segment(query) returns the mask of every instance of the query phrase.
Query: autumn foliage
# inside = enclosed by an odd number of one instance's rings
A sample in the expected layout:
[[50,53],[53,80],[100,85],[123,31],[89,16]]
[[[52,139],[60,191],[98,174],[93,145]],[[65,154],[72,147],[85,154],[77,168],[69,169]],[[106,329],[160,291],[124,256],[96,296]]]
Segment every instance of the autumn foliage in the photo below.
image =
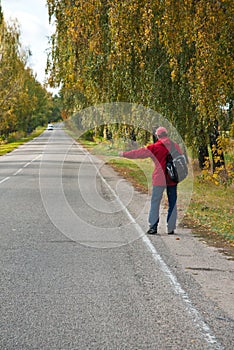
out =
[[36,79],[31,69],[27,67],[27,62],[30,55],[30,51],[26,51],[20,44],[20,31],[16,20],[8,25],[4,20],[0,5],[0,142],[6,142],[10,133],[20,132],[24,134],[29,133],[39,125],[43,125],[47,121],[49,108],[51,97],[46,90]]
[[232,0],[183,0],[179,1],[169,0],[162,1],[157,0],[47,0],[48,10],[50,21],[55,23],[56,29],[51,38],[51,49],[48,56],[47,72],[49,84],[53,87],[60,87],[66,116],[70,116],[75,112],[86,107],[105,102],[127,102],[141,104],[159,112],[171,121],[199,159],[199,163],[202,168],[207,165],[207,155],[209,159],[209,165],[215,172],[220,166],[225,168],[225,159],[219,138],[225,137],[231,140],[229,133],[233,118],[233,88],[234,64],[233,60],[234,6]]

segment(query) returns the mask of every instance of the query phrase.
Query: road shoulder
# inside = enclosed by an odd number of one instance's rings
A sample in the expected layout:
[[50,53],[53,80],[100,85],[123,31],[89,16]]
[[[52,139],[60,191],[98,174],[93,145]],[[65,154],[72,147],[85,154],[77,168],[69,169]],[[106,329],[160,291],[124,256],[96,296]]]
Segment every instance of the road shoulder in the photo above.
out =
[[[162,211],[159,228],[159,233],[157,237],[148,236],[157,249],[158,239],[163,242],[174,264],[179,269],[194,279],[199,286],[204,295],[219,307],[229,318],[234,320],[234,305],[233,301],[234,281],[234,261],[225,256],[216,248],[210,246],[200,238],[192,234],[191,230],[178,227],[175,235],[171,236],[166,233],[165,221],[166,213]],[[129,204],[128,209],[142,229],[146,232],[148,227],[148,213],[150,202],[150,196],[134,190],[134,200]],[[121,180],[129,184],[129,188],[132,188],[132,185],[120,177],[110,166],[106,165],[103,169],[102,174],[109,182],[111,178],[111,184],[112,188],[116,188],[117,183]]]

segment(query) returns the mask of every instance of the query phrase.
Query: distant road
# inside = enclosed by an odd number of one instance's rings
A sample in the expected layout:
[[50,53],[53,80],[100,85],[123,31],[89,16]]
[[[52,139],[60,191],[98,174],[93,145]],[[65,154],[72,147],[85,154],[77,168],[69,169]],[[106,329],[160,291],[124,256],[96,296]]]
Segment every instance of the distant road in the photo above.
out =
[[41,350],[134,349],[145,350],[184,349],[233,349],[233,338],[234,322],[216,309],[214,304],[205,297],[196,283],[190,276],[176,265],[160,237],[151,240],[144,235],[147,210],[139,199],[141,195],[134,192],[131,186],[121,179],[110,169],[98,159],[90,155],[61,129],[56,128],[52,131],[45,131],[41,136],[22,146],[10,154],[0,157],[0,243],[1,271],[0,292],[0,349],[13,350]]

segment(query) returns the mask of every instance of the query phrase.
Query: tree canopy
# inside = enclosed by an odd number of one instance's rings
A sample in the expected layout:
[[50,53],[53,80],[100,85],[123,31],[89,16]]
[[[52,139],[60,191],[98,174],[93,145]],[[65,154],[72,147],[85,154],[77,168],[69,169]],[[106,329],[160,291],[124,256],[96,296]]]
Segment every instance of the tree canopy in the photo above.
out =
[[23,48],[20,42],[20,31],[16,20],[10,24],[6,23],[0,5],[0,139],[6,139],[11,132],[21,131],[25,133],[29,133],[38,126],[45,124],[50,116],[52,103],[52,97],[47,91],[36,79],[31,69],[27,67],[27,63],[30,53]]
[[61,86],[66,107],[70,113],[90,105],[104,102],[121,101],[140,103],[161,112],[178,127],[179,131],[192,142],[201,142],[199,135],[201,129],[205,140],[216,122],[227,127],[231,124],[220,107],[233,101],[233,12],[233,0],[202,0],[198,1],[190,0],[173,1],[139,0],[122,1],[112,0],[47,0],[50,19],[56,22],[56,30],[51,39],[52,47],[48,62],[49,81],[52,86]]

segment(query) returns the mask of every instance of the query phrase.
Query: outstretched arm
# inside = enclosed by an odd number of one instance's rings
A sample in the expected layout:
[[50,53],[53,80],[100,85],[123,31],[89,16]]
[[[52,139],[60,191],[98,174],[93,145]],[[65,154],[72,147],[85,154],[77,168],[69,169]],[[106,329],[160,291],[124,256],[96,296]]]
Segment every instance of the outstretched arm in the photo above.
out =
[[152,156],[152,153],[145,147],[137,150],[133,150],[125,152],[119,152],[119,156],[131,159],[143,158],[147,158]]

